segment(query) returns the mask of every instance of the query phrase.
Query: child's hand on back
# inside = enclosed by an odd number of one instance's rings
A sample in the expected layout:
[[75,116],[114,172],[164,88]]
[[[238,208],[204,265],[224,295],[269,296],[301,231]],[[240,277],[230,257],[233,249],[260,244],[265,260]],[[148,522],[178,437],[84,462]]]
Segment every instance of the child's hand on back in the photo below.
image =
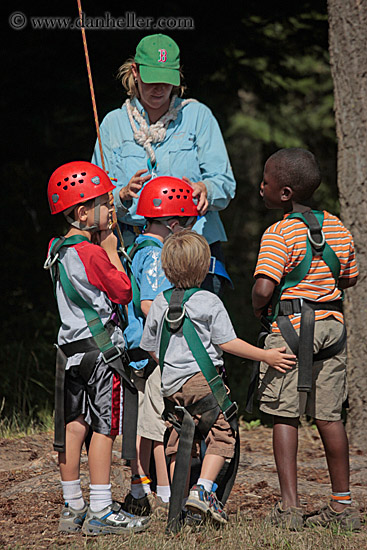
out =
[[292,369],[296,362],[296,356],[292,354],[285,353],[286,349],[285,346],[280,348],[272,348],[265,351],[266,355],[265,362],[270,366],[280,372],[284,373],[288,370]]

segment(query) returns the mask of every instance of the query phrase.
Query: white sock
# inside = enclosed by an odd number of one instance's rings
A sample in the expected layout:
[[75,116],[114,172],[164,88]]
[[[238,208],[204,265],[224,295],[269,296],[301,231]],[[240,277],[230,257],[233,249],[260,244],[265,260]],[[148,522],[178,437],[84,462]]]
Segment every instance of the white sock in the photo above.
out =
[[84,507],[85,503],[82,494],[81,488],[80,479],[70,481],[61,481],[62,488],[64,501],[74,510],[80,510]]
[[167,486],[159,486],[158,484],[156,490],[157,488],[156,494],[161,498],[163,502],[169,502],[171,493],[171,490],[169,485]]
[[211,492],[212,490],[213,485],[213,481],[207,479],[201,478],[199,478],[197,482],[197,485],[202,485],[207,492]]
[[90,484],[90,508],[92,512],[99,512],[108,506],[112,505],[111,484],[105,485],[94,485]]

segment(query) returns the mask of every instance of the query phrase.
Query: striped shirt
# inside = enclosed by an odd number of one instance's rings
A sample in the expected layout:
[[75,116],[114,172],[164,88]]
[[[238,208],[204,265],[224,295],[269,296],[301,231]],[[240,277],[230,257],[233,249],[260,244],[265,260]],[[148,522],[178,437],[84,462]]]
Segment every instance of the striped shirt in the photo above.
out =
[[[305,256],[307,239],[307,228],[303,221],[298,219],[288,219],[286,214],[283,219],[269,227],[264,233],[262,238],[254,277],[267,276],[279,284],[282,278],[296,267]],[[319,302],[324,302],[341,299],[342,293],[338,288],[330,270],[322,258],[318,257],[313,257],[310,269],[304,279],[294,287],[286,289],[282,295],[281,300],[302,298]],[[327,242],[335,252],[340,262],[340,278],[350,279],[358,276],[358,269],[356,264],[353,240],[351,235],[338,218],[324,211],[323,231]],[[339,312],[333,312],[320,309],[315,314],[316,321],[331,316],[343,323],[343,315]],[[294,328],[300,328],[300,314],[289,316]],[[273,323],[273,332],[279,332],[277,325]],[[271,315],[271,307],[267,313]]]

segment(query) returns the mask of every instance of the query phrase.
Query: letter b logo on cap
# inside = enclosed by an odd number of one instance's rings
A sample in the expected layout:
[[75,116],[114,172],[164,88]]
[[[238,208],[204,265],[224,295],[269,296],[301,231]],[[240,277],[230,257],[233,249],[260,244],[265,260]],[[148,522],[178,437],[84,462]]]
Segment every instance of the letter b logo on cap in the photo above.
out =
[[167,51],[164,49],[159,49],[159,57],[158,62],[166,62],[167,58]]

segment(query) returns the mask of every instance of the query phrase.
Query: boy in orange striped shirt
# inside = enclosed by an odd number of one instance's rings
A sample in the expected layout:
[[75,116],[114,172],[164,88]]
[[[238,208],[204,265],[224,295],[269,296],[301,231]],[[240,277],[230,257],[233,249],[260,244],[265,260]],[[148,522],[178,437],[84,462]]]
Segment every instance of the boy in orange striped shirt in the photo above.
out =
[[[265,364],[260,364],[259,397],[261,410],[274,417],[273,445],[282,499],[269,516],[272,523],[297,530],[304,525],[326,525],[337,523],[347,529],[358,529],[360,525],[359,513],[351,506],[351,496],[349,488],[349,457],[348,442],[341,416],[342,406],[347,394],[346,379],[346,339],[342,309],[343,290],[356,284],[358,273],[351,235],[338,218],[325,211],[312,211],[308,203],[321,181],[320,170],[313,154],[300,148],[278,150],[266,161],[260,193],[268,209],[283,209],[284,218],[267,229],[262,238],[254,276],[256,280],[251,294],[255,316],[265,318],[269,333],[265,340],[265,348],[287,345],[287,349],[298,355],[297,367],[285,373],[272,372]],[[297,491],[297,454],[299,417],[304,414],[314,418],[324,446],[332,487],[331,501],[318,512],[304,518]]]

